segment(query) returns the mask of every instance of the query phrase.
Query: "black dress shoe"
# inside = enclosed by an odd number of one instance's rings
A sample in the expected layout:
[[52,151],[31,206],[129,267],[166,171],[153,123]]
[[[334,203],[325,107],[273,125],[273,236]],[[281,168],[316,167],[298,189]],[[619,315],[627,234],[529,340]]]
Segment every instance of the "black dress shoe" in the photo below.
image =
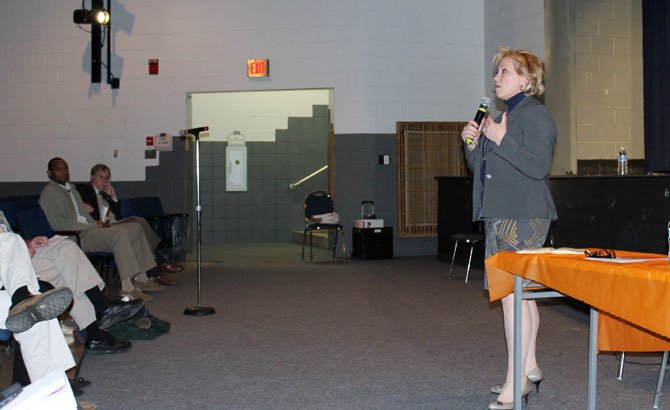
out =
[[136,299],[126,302],[112,303],[105,311],[101,313],[98,322],[98,327],[104,330],[122,321],[128,320],[137,314],[144,306],[144,301],[141,299]]
[[75,388],[82,389],[91,385],[92,383],[91,381],[86,379],[82,377],[78,377],[78,378],[70,380],[69,380],[72,387]]
[[117,340],[115,337],[108,333],[104,339],[100,340],[88,340],[86,343],[86,352],[92,354],[106,354],[121,353],[129,350],[132,345],[130,341],[126,340]]
[[81,396],[84,392],[81,388],[77,387],[73,381],[71,379],[70,384],[72,392],[75,397]]
[[153,279],[156,283],[157,283],[161,285],[168,286],[175,286],[177,285],[177,281],[168,277],[164,275],[161,274],[151,279]]

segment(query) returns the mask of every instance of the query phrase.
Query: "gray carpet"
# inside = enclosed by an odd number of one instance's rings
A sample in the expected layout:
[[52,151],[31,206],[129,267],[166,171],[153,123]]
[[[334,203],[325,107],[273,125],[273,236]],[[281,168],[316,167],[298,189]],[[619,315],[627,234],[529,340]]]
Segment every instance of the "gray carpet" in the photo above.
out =
[[[149,307],[152,314],[171,323],[171,332],[152,341],[137,341],[129,352],[123,354],[85,357],[80,375],[94,382],[80,398],[97,403],[100,409],[482,409],[494,398],[487,388],[503,381],[506,359],[499,304],[489,304],[482,290],[482,266],[474,266],[468,285],[463,282],[464,266],[455,267],[454,280],[445,279],[449,266],[432,257],[398,258],[393,260],[332,262],[324,250],[316,254],[317,263],[302,263],[299,259],[300,247],[292,244],[259,244],[204,248],[203,261],[215,262],[202,268],[202,305],[215,307],[217,314],[206,317],[184,316],[183,309],[197,302],[196,276],[193,272],[180,275],[179,285],[157,295]],[[586,409],[588,325],[587,311],[579,304],[556,300],[541,305],[542,322],[537,355],[546,375],[539,394],[531,393],[529,404],[530,409]],[[631,357],[622,381],[616,381],[618,361],[614,355],[602,354],[598,363],[598,409],[651,409],[661,356],[641,355]],[[661,401],[661,407],[670,408],[670,399]],[[669,380],[663,391],[670,389]]]

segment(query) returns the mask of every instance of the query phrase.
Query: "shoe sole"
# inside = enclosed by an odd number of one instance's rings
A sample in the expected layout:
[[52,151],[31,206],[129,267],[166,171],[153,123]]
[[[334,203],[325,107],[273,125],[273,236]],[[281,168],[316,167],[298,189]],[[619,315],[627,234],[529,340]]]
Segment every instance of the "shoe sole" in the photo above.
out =
[[130,306],[127,310],[121,312],[117,315],[109,318],[109,320],[102,321],[98,320],[98,327],[103,330],[107,329],[112,326],[123,321],[125,321],[135,316],[144,306],[144,304],[135,304]]
[[154,297],[143,293],[140,295],[134,295],[131,293],[125,293],[121,295],[123,296],[127,296],[130,300],[135,300],[140,299],[144,301],[145,303],[152,302]]
[[140,288],[139,287],[140,291],[147,293],[159,293],[164,292],[165,288],[164,287],[162,288]]
[[68,288],[60,287],[32,297],[23,301],[10,310],[6,323],[6,328],[15,333],[20,333],[28,330],[34,326],[38,322],[54,319],[68,308],[72,301],[72,293]]
[[122,348],[118,348],[96,349],[88,349],[88,348],[85,350],[87,354],[111,354],[122,353],[126,352],[131,349],[132,345],[128,345],[128,346]]
[[145,284],[136,282],[134,284],[136,288],[143,292],[162,292],[165,290],[165,286],[163,285],[153,283],[151,284]]

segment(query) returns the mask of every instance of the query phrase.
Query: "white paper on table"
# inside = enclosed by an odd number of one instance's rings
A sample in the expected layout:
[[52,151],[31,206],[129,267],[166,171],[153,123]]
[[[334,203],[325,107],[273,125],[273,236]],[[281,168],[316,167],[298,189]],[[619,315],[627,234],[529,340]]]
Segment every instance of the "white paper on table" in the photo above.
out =
[[584,249],[571,248],[565,247],[558,248],[548,247],[544,247],[542,248],[529,248],[517,251],[515,252],[518,254],[547,254],[570,255],[584,255]]
[[664,260],[667,258],[600,258],[588,257],[585,259],[592,261],[608,262],[621,263],[621,264],[626,263],[634,263],[650,261],[657,260]]

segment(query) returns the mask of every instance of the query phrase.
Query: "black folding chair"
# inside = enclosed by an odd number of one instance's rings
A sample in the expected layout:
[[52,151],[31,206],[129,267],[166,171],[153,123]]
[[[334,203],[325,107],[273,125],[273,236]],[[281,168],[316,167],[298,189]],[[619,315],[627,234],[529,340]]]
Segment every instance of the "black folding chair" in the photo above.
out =
[[333,247],[333,258],[335,258],[338,238],[340,232],[342,232],[343,257],[345,253],[343,225],[338,223],[322,223],[321,219],[313,217],[316,215],[321,215],[335,212],[334,204],[332,199],[329,194],[323,191],[318,190],[312,192],[306,196],[304,203],[305,219],[305,223],[302,246],[301,260],[304,260],[304,253],[308,233],[309,233],[310,261],[313,261],[313,231],[335,231],[335,237]]

